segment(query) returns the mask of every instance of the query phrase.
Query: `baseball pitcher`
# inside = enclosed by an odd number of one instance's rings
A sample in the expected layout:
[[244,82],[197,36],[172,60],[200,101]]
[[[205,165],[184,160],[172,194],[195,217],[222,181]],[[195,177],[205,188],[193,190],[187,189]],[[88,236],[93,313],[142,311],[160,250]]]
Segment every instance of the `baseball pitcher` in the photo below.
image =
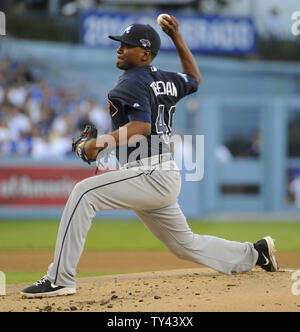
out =
[[83,250],[87,234],[96,212],[115,209],[126,209],[133,210],[150,231],[171,251],[180,258],[199,263],[227,274],[252,270],[255,265],[259,265],[267,271],[276,271],[278,268],[274,254],[275,248],[273,239],[268,236],[255,243],[230,241],[212,236],[199,235],[192,232],[177,202],[181,184],[181,175],[170,152],[169,143],[176,104],[182,98],[197,91],[201,78],[195,59],[186,45],[179,30],[179,25],[175,16],[166,16],[161,23],[162,28],[174,43],[181,63],[181,72],[166,72],[150,64],[160,50],[160,36],[150,25],[133,24],[126,28],[122,35],[108,37],[120,43],[117,52],[117,67],[124,71],[116,85],[108,94],[108,103],[113,123],[114,129],[109,135],[97,137],[97,129],[88,126],[73,144],[73,151],[86,162],[93,162],[104,150],[114,148],[120,163],[119,169],[88,178],[76,184],[63,211],[59,228],[54,259],[50,266],[46,276],[21,292],[23,297],[42,297],[73,294],[76,292],[76,268]]

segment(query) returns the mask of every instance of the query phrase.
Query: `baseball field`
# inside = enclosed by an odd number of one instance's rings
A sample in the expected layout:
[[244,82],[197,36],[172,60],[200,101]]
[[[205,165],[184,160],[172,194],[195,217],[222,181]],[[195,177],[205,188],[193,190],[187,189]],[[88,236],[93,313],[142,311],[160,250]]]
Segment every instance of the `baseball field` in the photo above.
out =
[[194,233],[217,236],[231,240],[254,242],[267,234],[276,239],[277,257],[280,268],[279,272],[269,273],[257,268],[247,273],[225,275],[200,265],[178,259],[163,246],[146,228],[142,223],[136,220],[95,220],[87,238],[85,249],[78,266],[77,294],[71,296],[46,299],[22,299],[19,294],[20,290],[39,279],[46,273],[48,265],[52,262],[59,220],[1,220],[0,225],[0,269],[6,277],[6,295],[0,295],[0,312],[15,311],[102,311],[125,312],[190,312],[213,311],[300,311],[300,256],[300,222],[252,222],[209,222],[190,220],[189,223]]

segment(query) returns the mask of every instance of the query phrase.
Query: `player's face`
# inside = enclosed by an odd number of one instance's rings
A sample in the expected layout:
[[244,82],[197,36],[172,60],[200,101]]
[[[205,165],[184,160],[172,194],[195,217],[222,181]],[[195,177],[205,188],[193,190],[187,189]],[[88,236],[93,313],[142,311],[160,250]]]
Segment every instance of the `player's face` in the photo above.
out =
[[117,62],[116,64],[119,69],[121,69],[125,70],[137,67],[143,66],[148,64],[148,57],[145,50],[143,48],[129,45],[122,42],[120,46],[117,50]]

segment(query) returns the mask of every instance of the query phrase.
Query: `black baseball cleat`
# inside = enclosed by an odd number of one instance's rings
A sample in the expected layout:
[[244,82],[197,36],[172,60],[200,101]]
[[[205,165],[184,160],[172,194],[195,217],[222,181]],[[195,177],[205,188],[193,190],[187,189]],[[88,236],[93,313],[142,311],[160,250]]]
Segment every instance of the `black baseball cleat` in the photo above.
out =
[[75,294],[76,293],[76,289],[67,287],[57,286],[53,285],[44,275],[44,277],[27,288],[21,291],[22,298],[36,298],[51,297],[58,296]]
[[254,247],[258,252],[259,254],[258,259],[256,265],[258,265],[262,268],[268,272],[274,272],[278,271],[279,268],[274,254],[276,250],[274,240],[269,236],[267,236],[260,240],[255,243],[254,242]]

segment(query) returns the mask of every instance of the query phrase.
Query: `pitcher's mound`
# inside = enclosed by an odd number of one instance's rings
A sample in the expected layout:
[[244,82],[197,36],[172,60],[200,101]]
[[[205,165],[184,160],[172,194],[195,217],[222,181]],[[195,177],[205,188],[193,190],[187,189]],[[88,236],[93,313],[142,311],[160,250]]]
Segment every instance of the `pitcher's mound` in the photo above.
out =
[[207,268],[186,269],[149,272],[98,277],[82,278],[77,280],[77,295],[38,299],[22,299],[19,292],[29,284],[7,285],[7,295],[1,297],[0,306],[0,311],[4,312],[11,311],[95,311],[132,312],[181,312],[228,311],[300,311],[300,295],[297,295],[297,277],[300,273],[287,269],[283,269],[275,273],[268,273],[260,269],[255,269],[250,272],[230,275],[221,274]]

